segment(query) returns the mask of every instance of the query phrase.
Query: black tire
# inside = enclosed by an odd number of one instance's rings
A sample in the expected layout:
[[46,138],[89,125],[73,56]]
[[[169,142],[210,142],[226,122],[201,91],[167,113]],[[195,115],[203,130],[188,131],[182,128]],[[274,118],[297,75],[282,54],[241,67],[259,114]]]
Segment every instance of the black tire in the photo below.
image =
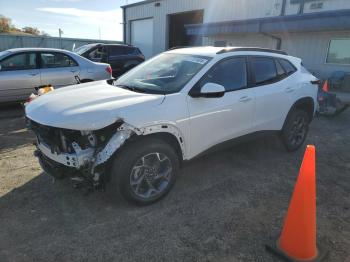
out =
[[[109,171],[110,173],[110,179],[106,187],[107,192],[114,198],[121,194],[127,201],[139,205],[148,205],[157,201],[166,196],[173,186],[176,180],[176,176],[179,170],[179,158],[174,149],[168,144],[159,139],[148,137],[150,138],[145,137],[128,144],[117,153]],[[155,196],[143,197],[134,192],[137,191],[140,195],[148,186],[150,189],[150,183],[153,185],[152,190],[156,189],[160,191]],[[161,166],[164,162],[165,166],[171,165],[171,172],[164,172],[170,174],[168,179],[157,178],[161,173],[160,169],[165,169]],[[150,162],[147,164],[151,165],[158,160],[152,161],[156,157],[162,161],[163,161],[157,168],[152,169],[144,166],[140,169],[139,167],[142,162]],[[133,187],[131,180],[135,178],[135,174],[141,178],[135,179],[140,181],[137,186],[134,183]]]
[[304,143],[308,133],[309,125],[310,121],[308,113],[303,110],[299,109],[294,109],[289,115],[285,123],[281,133],[281,136],[283,143],[288,151],[292,152],[298,150]]

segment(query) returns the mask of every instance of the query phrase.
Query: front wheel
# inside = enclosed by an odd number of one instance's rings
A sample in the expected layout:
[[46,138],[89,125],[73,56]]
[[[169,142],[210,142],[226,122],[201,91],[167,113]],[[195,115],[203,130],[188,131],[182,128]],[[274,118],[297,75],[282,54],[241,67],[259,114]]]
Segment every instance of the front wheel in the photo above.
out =
[[285,146],[288,151],[295,151],[300,148],[303,144],[306,138],[308,132],[309,122],[309,117],[307,113],[303,110],[297,109],[295,109],[288,117],[284,126],[281,134],[282,140]]
[[114,195],[118,190],[125,199],[139,205],[145,205],[150,204],[160,199],[166,195],[174,185],[179,168],[179,159],[173,148],[169,145],[161,140],[153,138],[143,138],[139,140],[128,145],[117,154],[110,171],[111,179],[110,184],[106,186],[108,191]]

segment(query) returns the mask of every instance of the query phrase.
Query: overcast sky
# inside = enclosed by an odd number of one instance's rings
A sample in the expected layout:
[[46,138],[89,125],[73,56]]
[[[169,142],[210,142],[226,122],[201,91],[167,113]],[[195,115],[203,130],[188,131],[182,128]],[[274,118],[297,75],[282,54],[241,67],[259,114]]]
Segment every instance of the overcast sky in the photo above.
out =
[[70,37],[99,39],[99,30],[101,33],[101,39],[108,40],[122,40],[122,10],[119,6],[140,1],[141,0],[50,0],[0,0],[0,14],[12,19],[12,23],[16,26],[20,28],[27,26],[35,27],[46,32],[52,36],[58,36],[58,29],[61,28],[64,32],[63,37]]

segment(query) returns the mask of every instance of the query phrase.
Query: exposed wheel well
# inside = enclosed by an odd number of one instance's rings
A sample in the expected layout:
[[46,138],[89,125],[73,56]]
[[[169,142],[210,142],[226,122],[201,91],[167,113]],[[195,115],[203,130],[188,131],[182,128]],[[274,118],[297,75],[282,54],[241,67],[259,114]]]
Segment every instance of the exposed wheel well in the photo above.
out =
[[294,105],[294,108],[300,109],[306,111],[309,117],[310,122],[313,118],[314,114],[314,100],[312,98],[308,97],[298,100]]
[[138,138],[140,139],[150,137],[157,138],[163,141],[164,141],[170,145],[175,149],[175,151],[179,158],[180,162],[183,160],[183,156],[181,148],[179,143],[177,139],[173,134],[165,132],[158,132],[160,133],[155,133],[144,136],[139,136]]
[[305,97],[296,101],[291,108],[287,116],[284,124],[285,124],[289,116],[293,110],[298,109],[304,110],[308,115],[310,123],[312,121],[314,114],[314,107],[315,109],[314,100],[310,97]]

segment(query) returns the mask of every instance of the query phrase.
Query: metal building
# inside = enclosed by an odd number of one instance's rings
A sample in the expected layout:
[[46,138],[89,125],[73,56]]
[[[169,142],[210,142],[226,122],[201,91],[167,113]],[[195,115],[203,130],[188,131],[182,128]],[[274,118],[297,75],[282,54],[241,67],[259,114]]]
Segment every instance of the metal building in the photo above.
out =
[[124,22],[124,42],[140,47],[147,58],[175,46],[209,45],[224,46],[228,45],[235,46],[255,46],[282,49],[295,56],[301,57],[306,67],[317,75],[323,77],[331,75],[334,71],[342,71],[350,73],[350,0],[214,0],[148,0],[123,6]]

